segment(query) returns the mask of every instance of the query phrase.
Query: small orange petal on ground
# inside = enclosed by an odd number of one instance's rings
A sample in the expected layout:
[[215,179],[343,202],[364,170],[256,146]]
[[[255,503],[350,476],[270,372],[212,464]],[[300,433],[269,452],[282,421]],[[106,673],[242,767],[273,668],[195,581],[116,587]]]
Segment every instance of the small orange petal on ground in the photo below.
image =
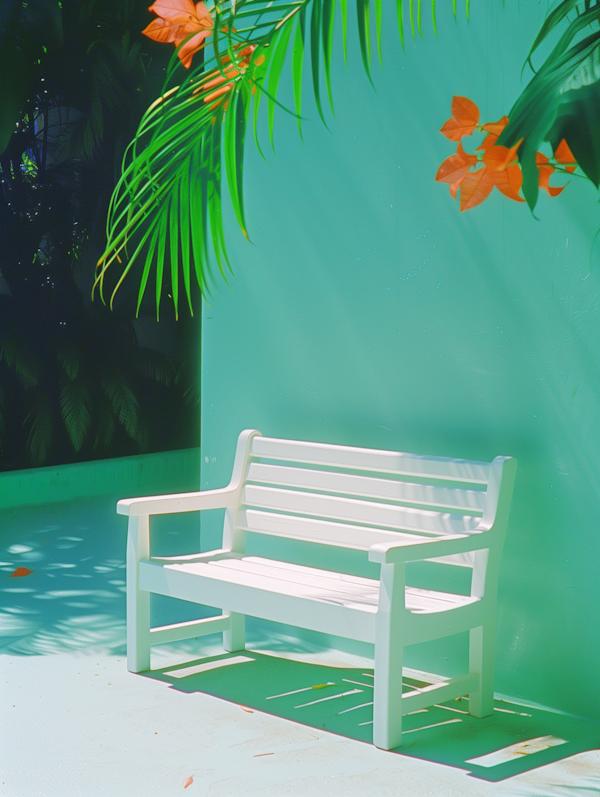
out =
[[184,780],[182,784],[184,789],[185,789],[191,785],[192,785],[193,781],[193,777],[189,776]]
[[34,571],[29,569],[25,567],[19,567],[15,569],[15,571],[9,576],[12,577],[22,577],[27,576],[34,572]]

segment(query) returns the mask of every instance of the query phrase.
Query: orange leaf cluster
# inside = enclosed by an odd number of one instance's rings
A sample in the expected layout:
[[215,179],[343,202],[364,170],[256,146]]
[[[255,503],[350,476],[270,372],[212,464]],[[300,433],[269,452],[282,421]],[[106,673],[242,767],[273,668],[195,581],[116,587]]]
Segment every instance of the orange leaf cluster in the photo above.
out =
[[[461,212],[472,208],[484,201],[495,187],[503,194],[514,201],[525,201],[519,194],[522,184],[522,172],[516,155],[522,139],[510,148],[497,144],[497,139],[510,120],[504,115],[498,122],[479,124],[480,113],[478,107],[466,97],[454,96],[452,102],[452,116],[439,131],[452,141],[458,141],[457,151],[442,163],[436,175],[436,181],[449,183],[451,196],[456,199],[460,188],[460,208]],[[557,196],[564,188],[549,186],[549,179],[555,168],[546,156],[538,152],[536,158],[539,174],[539,186],[548,192],[550,196]],[[556,164],[563,164],[566,171],[573,172],[576,167],[574,158],[564,138],[553,153]],[[476,131],[488,133],[475,152],[482,152],[480,156],[466,153],[462,145],[462,138]]]
[[192,0],[158,0],[148,9],[158,16],[141,33],[156,41],[166,43],[171,42],[177,47],[188,37],[193,34],[177,53],[184,67],[190,68],[193,56],[206,45],[206,39],[210,36],[214,26],[214,22],[204,2],[193,3]]

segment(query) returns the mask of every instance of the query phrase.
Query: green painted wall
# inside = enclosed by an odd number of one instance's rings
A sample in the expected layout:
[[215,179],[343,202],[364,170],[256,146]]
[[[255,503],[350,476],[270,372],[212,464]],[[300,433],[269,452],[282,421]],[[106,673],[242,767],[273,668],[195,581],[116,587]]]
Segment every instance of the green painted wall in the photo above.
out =
[[[600,716],[600,690],[591,688],[600,666],[599,510],[600,506],[600,251],[590,271],[590,247],[600,220],[594,187],[575,178],[559,198],[540,197],[536,221],[527,208],[495,193],[482,206],[461,215],[446,186],[434,182],[435,171],[454,146],[437,132],[449,115],[452,94],[467,95],[480,106],[483,121],[494,121],[507,113],[520,92],[520,69],[543,18],[546,2],[473,0],[470,24],[460,15],[457,25],[439,3],[438,38],[425,26],[426,39],[402,52],[391,7],[383,39],[384,70],[374,63],[374,91],[363,74],[353,37],[347,72],[339,51],[333,78],[337,114],[324,129],[307,94],[303,145],[293,119],[280,112],[276,125],[276,154],[267,165],[248,142],[246,195],[251,247],[231,223],[229,239],[235,278],[213,294],[203,316],[202,489],[227,483],[238,431],[250,426],[270,435],[488,460],[501,453],[518,457],[519,470],[501,577],[496,691],[581,715]],[[218,524],[209,518],[203,526],[203,548],[218,544]]]

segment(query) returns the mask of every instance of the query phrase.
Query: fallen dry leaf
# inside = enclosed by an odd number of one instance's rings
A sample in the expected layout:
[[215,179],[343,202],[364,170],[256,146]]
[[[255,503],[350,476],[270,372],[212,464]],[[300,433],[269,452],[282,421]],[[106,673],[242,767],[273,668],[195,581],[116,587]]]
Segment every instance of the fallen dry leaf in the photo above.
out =
[[193,777],[190,776],[185,779],[182,784],[184,789],[193,784]]
[[34,571],[29,569],[25,567],[19,567],[9,576],[12,577],[22,577],[27,576],[34,572]]
[[241,705],[239,707],[244,711],[248,713],[254,713],[253,710],[250,709]]
[[256,754],[252,757],[257,757],[273,755],[275,753],[271,752],[266,752],[268,753]]
[[320,684],[312,685],[311,689],[322,689],[327,687],[337,685],[333,683],[322,683],[324,684]]

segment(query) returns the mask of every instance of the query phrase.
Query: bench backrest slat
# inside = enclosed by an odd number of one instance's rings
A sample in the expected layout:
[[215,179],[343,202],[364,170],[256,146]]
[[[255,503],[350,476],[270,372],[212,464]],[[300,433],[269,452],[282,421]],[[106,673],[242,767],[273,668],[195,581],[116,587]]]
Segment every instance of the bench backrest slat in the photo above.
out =
[[400,502],[404,504],[438,508],[448,510],[460,510],[481,514],[484,508],[486,493],[482,490],[470,490],[411,483],[394,479],[376,478],[345,473],[251,462],[246,479],[251,482],[323,492],[343,494],[366,498]]
[[252,439],[250,455],[254,457],[308,464],[321,465],[337,468],[412,476],[422,476],[427,478],[485,485],[489,481],[490,464],[465,460],[422,456],[397,452],[358,448],[300,441],[292,441],[257,436]]
[[259,508],[275,510],[297,514],[354,522],[376,527],[380,526],[392,529],[412,529],[443,533],[461,533],[474,530],[479,523],[480,517],[427,510],[337,496],[288,490],[261,485],[246,484],[242,497],[244,505]]
[[289,515],[249,508],[243,508],[238,515],[238,527],[246,531],[269,535],[333,545],[342,545],[349,548],[366,551],[374,544],[380,542],[395,542],[403,540],[415,541],[417,534],[422,540],[444,535],[421,532],[406,533],[391,531],[309,517]]

